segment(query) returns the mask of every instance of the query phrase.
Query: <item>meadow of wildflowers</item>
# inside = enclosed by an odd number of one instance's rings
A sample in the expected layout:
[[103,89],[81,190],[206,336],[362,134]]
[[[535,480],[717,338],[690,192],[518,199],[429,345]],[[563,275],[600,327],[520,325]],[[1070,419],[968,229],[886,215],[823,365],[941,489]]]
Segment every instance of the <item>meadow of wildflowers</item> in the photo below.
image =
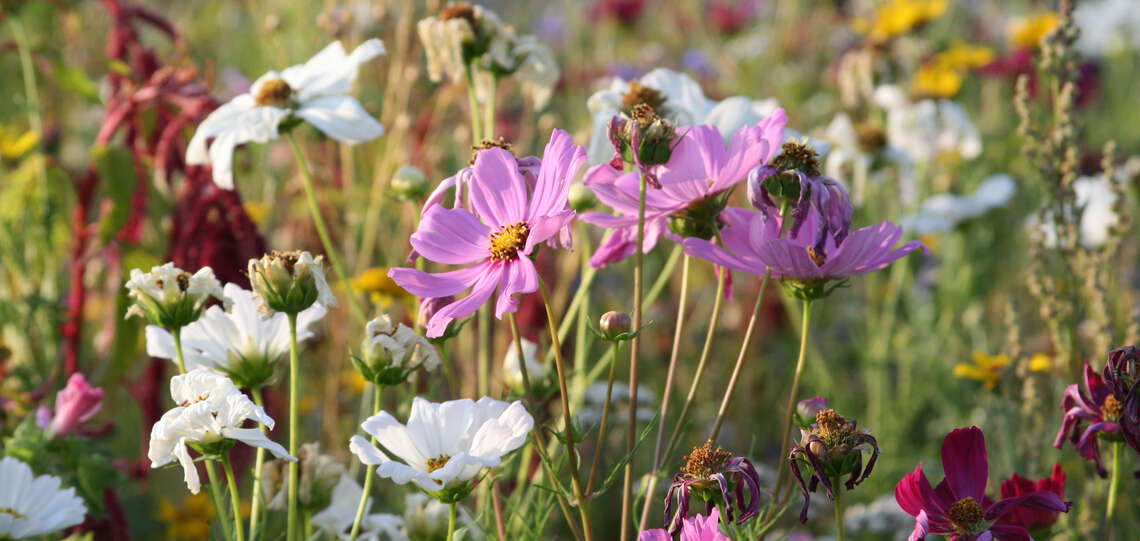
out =
[[285,1],[21,0],[0,5],[0,90],[0,539],[297,541],[612,540],[1134,540],[1140,536],[1140,280],[1134,216],[1140,197],[1140,5],[1133,0],[821,0]]

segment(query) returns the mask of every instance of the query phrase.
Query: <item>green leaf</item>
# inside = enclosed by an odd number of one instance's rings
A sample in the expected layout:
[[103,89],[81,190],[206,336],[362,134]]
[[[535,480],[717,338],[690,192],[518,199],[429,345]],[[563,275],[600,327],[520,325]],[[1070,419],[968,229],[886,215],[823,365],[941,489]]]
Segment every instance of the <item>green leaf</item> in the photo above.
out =
[[600,494],[606,492],[610,486],[614,483],[622,469],[636,454],[638,450],[657,425],[656,423],[658,415],[655,415],[647,424],[641,433],[632,451],[621,458],[615,465],[611,471],[607,476],[601,487],[595,492]]
[[92,156],[102,180],[103,193],[111,201],[111,207],[102,217],[100,225],[100,238],[103,243],[108,242],[125,224],[131,210],[132,197],[138,181],[135,170],[133,156],[124,148],[117,146],[100,146],[92,148]]
[[78,95],[90,103],[95,104],[101,103],[97,85],[80,69],[76,67],[67,65],[62,62],[57,61],[54,67],[55,75],[61,88],[71,93]]

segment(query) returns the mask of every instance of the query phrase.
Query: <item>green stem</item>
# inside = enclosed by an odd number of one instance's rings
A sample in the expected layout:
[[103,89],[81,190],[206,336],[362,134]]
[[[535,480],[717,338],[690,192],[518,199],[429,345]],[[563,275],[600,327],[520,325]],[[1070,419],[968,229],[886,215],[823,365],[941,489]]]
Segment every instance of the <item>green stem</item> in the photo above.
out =
[[230,493],[232,510],[234,515],[234,530],[236,533],[236,541],[243,541],[245,540],[241,516],[241,505],[239,493],[228,452],[222,455],[221,459]]
[[[299,368],[297,334],[297,313],[288,313],[288,318],[290,337],[289,395],[290,399],[289,412],[289,455],[297,457],[298,442],[299,404]],[[297,541],[298,500],[299,466],[298,461],[291,461],[288,466],[289,481],[288,488],[287,529],[287,541]]]
[[[362,494],[351,529],[349,541],[355,541],[359,534],[362,521],[367,509],[370,496],[370,492],[374,476],[375,466],[371,465],[366,467]],[[379,414],[382,406],[382,394],[383,386],[378,384],[373,384],[374,394],[373,415]],[[378,443],[374,435],[371,442],[374,446]]]
[[468,65],[465,70],[467,85],[467,90],[471,120],[472,140],[472,146],[477,146],[480,142],[483,132],[481,126],[478,101],[475,92],[475,86],[472,65]]
[[837,476],[831,480],[834,491],[833,491],[835,498],[833,504],[836,527],[836,541],[844,541],[843,518],[841,498],[843,487],[840,477]]
[[770,267],[764,275],[741,345],[737,360],[724,395],[715,421],[708,439],[715,443],[726,417],[727,411],[741,372],[755,327],[771,275]]
[[455,533],[456,527],[457,510],[456,503],[454,502],[449,504],[449,509],[448,528],[446,540],[448,541],[452,541]]
[[1113,442],[1113,460],[1112,471],[1108,494],[1105,514],[1104,539],[1109,541],[1112,528],[1117,496],[1122,472],[1121,458],[1124,441]]
[[[812,300],[804,300],[803,305],[800,347],[792,384],[783,418],[779,453],[787,452],[789,441],[792,421],[797,401],[797,397],[804,367],[808,342]],[[780,496],[783,492],[782,488],[787,474],[787,460],[780,460],[774,494],[782,505],[785,498]]]
[[586,495],[591,495],[595,484],[595,480],[605,440],[608,419],[611,406],[611,397],[615,377],[616,361],[620,346],[620,342],[615,340],[613,343],[613,354],[611,360],[604,406],[597,438],[597,443],[588,479],[586,490]]
[[[264,497],[261,481],[266,450],[261,447],[257,447],[251,490],[250,533],[250,540],[260,540],[261,525],[261,509]],[[254,388],[251,392],[255,404],[264,409],[263,395],[260,388]],[[261,431],[266,434],[266,427],[262,424],[258,424]]]
[[483,124],[484,138],[488,140],[494,140],[495,134],[496,93],[498,78],[492,74],[491,77],[491,84],[489,90],[489,94],[487,97],[487,102],[484,107],[484,117]]
[[362,304],[347,275],[329,235],[327,226],[323,218],[316,196],[314,185],[308,165],[303,153],[293,134],[289,133],[288,138],[300,171],[303,185],[312,218],[323,248],[338,279],[345,288],[353,314],[362,322],[366,322],[368,318]]
[[[634,305],[632,321],[632,329],[640,329],[642,325],[643,298],[645,219],[647,187],[647,180],[643,171],[639,176],[639,192],[637,238],[635,253],[634,282]],[[629,396],[629,419],[627,435],[627,455],[633,454],[636,442],[638,386],[638,360],[640,352],[641,335],[640,333],[631,340],[630,355]],[[627,541],[629,537],[633,495],[633,481],[635,460],[630,456],[624,470],[620,535],[620,541]]]
[[180,374],[185,374],[187,371],[185,366],[183,350],[181,343],[181,327],[171,330],[171,332],[176,352],[176,356]]
[[215,468],[212,460],[207,459],[204,464],[205,469],[208,477],[211,490],[211,494],[217,520],[222,526],[224,538],[228,540],[232,538],[232,526],[226,518],[226,514],[225,507],[223,503],[224,498]]
[[477,312],[478,341],[477,362],[477,391],[480,396],[489,396],[490,366],[492,353],[491,306],[485,303]]

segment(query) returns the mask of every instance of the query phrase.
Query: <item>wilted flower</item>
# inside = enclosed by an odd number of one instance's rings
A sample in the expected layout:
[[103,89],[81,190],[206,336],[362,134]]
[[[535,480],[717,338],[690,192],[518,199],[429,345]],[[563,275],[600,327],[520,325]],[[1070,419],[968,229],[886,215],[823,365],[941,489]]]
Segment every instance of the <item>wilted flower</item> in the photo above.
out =
[[997,174],[986,178],[972,193],[964,195],[956,195],[948,193],[938,194],[923,201],[916,213],[903,218],[900,223],[906,231],[918,236],[934,233],[942,233],[951,231],[961,223],[984,215],[994,209],[1006,206],[1016,193],[1018,185],[1009,174]]
[[821,175],[817,151],[805,143],[791,141],[785,143],[779,153],[769,163],[750,171],[748,178],[748,193],[750,201],[766,220],[781,216],[782,209],[789,211],[790,222],[789,235],[795,238],[808,213],[814,211],[819,222],[814,242],[817,252],[823,245],[826,237],[831,237],[836,244],[842,243],[849,233],[853,214],[853,206],[845,188],[838,181]]
[[[511,342],[504,357],[502,369],[504,382],[517,392],[525,392],[524,382],[519,360],[518,349],[516,342]],[[528,379],[532,386],[536,386],[548,376],[549,372],[546,366],[537,360],[538,344],[524,338],[522,342],[522,347]]]
[[1006,355],[990,355],[984,352],[977,351],[972,354],[973,363],[957,363],[954,368],[954,375],[959,378],[976,380],[984,383],[986,389],[991,390],[995,389],[1001,381],[1002,371],[1010,362],[1010,358]]
[[376,474],[401,485],[412,481],[441,502],[450,503],[462,500],[473,488],[469,482],[485,468],[499,466],[503,456],[524,444],[535,421],[519,402],[507,403],[484,397],[477,401],[465,399],[434,404],[416,396],[406,425],[400,424],[391,414],[383,411],[365,420],[361,427],[400,460],[395,461],[359,434],[351,439],[350,450],[365,464],[377,466]]
[[94,388],[89,385],[82,373],[76,372],[70,376],[66,386],[57,394],[54,409],[54,416],[48,408],[41,407],[38,413],[37,423],[49,436],[58,438],[72,434],[80,424],[88,420],[100,410],[104,396],[104,390],[100,388]]
[[152,468],[157,468],[177,460],[184,468],[184,480],[192,493],[197,493],[201,486],[196,466],[188,451],[190,447],[207,456],[223,454],[238,441],[257,447],[265,448],[278,457],[293,460],[284,447],[272,441],[259,428],[241,428],[247,420],[257,421],[272,429],[275,421],[237,389],[230,379],[201,368],[171,378],[170,384],[172,397],[177,406],[166,412],[152,428],[148,453]]
[[[301,507],[309,511],[316,511],[325,508],[335,496],[334,486],[344,475],[345,467],[333,457],[320,453],[320,445],[317,441],[300,444],[296,461],[299,465],[298,500]],[[266,506],[270,509],[283,510],[287,509],[288,487],[288,459],[280,459],[266,462],[262,468],[261,488],[266,497]],[[353,503],[353,513],[359,499]]]
[[[721,136],[713,125],[687,127],[677,140],[667,163],[649,167],[649,173],[660,182],[660,189],[646,195],[644,252],[650,252],[662,234],[679,241],[682,235],[710,239],[724,223],[721,216],[732,188],[747,177],[750,170],[765,163],[777,154],[786,118],[782,109],[777,109],[773,114],[756,125],[744,127],[735,132],[726,148]],[[626,258],[636,252],[640,191],[639,172],[622,173],[608,163],[591,168],[585,181],[603,203],[618,211],[618,215],[596,212],[584,213],[582,219],[594,225],[613,229],[590,259],[591,266],[600,267]]]
[[[1039,491],[1046,491],[1054,493],[1060,498],[1064,498],[1065,480],[1065,474],[1059,463],[1055,463],[1050,476],[1034,482],[1015,473],[1008,479],[1001,482],[1000,493],[1002,499],[1021,497]],[[1025,506],[1015,508],[1000,519],[1001,523],[1020,526],[1032,533],[1040,533],[1054,524],[1059,516],[1059,511],[1047,509],[1039,509]]]
[[401,287],[420,297],[442,297],[454,295],[470,287],[471,292],[468,296],[438,310],[427,324],[427,337],[442,336],[451,320],[470,316],[491,297],[495,290],[499,290],[495,313],[500,320],[504,313],[517,311],[518,301],[513,295],[531,293],[538,290],[538,274],[530,257],[539,243],[557,235],[576,215],[568,206],[567,192],[571,181],[585,159],[585,151],[574,144],[567,132],[555,130],[545,150],[535,189],[529,194],[525,179],[519,172],[517,159],[503,148],[491,148],[478,152],[473,169],[474,180],[470,183],[473,212],[463,208],[447,209],[440,205],[430,206],[411,240],[413,248],[428,259],[447,264],[475,264],[458,270],[433,275],[413,268],[393,268],[389,274]]
[[332,138],[348,144],[357,144],[379,137],[383,132],[383,127],[367,113],[356,99],[346,95],[350,91],[361,65],[386,52],[379,39],[370,39],[348,54],[339,41],[333,42],[304,64],[292,66],[280,72],[271,71],[258,78],[246,93],[237,96],[211,113],[199,126],[187,147],[186,162],[192,165],[211,164],[214,182],[222,189],[234,189],[232,164],[234,147],[243,143],[252,142],[264,143],[277,138],[281,124],[289,124],[292,118],[308,122]]
[[394,385],[404,382],[410,373],[421,366],[427,371],[434,371],[440,366],[441,359],[436,347],[428,340],[403,323],[394,324],[386,313],[366,323],[366,335],[362,347],[363,359],[353,359],[354,364],[365,380],[382,385]]
[[[1105,477],[1107,473],[1099,454],[1098,436],[1113,438],[1124,438],[1121,425],[1130,414],[1135,424],[1138,402],[1135,383],[1130,386],[1122,378],[1123,364],[1128,362],[1128,356],[1135,356],[1135,348],[1118,348],[1110,353],[1102,375],[1095,372],[1087,361],[1084,366],[1084,391],[1077,383],[1067,386],[1062,402],[1065,414],[1062,426],[1054,442],[1054,447],[1061,448],[1067,439],[1074,444],[1083,458],[1093,461],[1100,476]],[[1133,405],[1130,410],[1125,407],[1129,404]]]
[[248,264],[248,274],[255,297],[259,304],[259,310],[268,315],[278,312],[289,314],[297,314],[317,303],[325,307],[337,307],[337,301],[326,279],[323,267],[323,256],[313,257],[308,251],[274,251],[264,255],[259,259],[251,259]]
[[774,99],[756,100],[742,96],[734,96],[718,101],[708,99],[697,82],[686,74],[659,67],[636,80],[628,81],[618,78],[612,81],[609,87],[592,95],[586,104],[593,119],[593,130],[588,147],[589,163],[594,166],[608,161],[614,156],[608,133],[614,116],[632,117],[633,107],[645,103],[659,116],[675,125],[712,125],[727,143],[741,127],[754,125],[774,115],[779,105]]
[[150,272],[144,273],[139,269],[132,269],[130,277],[125,286],[128,290],[128,295],[133,301],[126,314],[128,318],[133,315],[144,317],[151,323],[170,330],[177,330],[195,321],[201,316],[210,297],[223,300],[222,288],[210,267],[204,267],[191,275],[168,262],[160,266],[153,267]]
[[915,517],[915,527],[909,539],[919,541],[930,535],[952,535],[959,541],[970,541],[990,539],[1018,540],[1031,538],[1022,526],[1003,523],[1002,519],[1010,512],[1022,508],[1067,512],[1072,505],[1050,490],[1041,490],[993,502],[984,495],[988,480],[988,462],[983,432],[976,427],[955,429],[945,437],[941,454],[945,480],[933,489],[923,472],[921,464],[898,483],[895,492],[897,502],[906,512]]
[[[843,476],[849,476],[845,484],[847,490],[852,490],[870,475],[880,452],[877,442],[867,429],[857,430],[855,420],[848,421],[832,409],[824,409],[816,414],[816,423],[807,428],[801,428],[801,443],[792,448],[788,457],[791,470],[801,489],[804,501],[800,517],[801,522],[806,522],[811,492],[815,491],[818,485],[822,484],[829,499],[836,501],[834,491],[842,489],[834,484],[842,481]],[[864,470],[862,454],[865,450],[872,453]],[[808,468],[809,482],[805,484],[801,471],[804,467]]]
[[694,494],[707,503],[707,512],[712,513],[715,505],[719,505],[727,520],[741,524],[758,514],[761,496],[759,475],[748,458],[735,456],[719,447],[713,449],[711,440],[700,446],[696,447],[685,458],[685,463],[675,477],[666,497],[665,508],[665,520],[670,533],[675,534],[681,531],[685,518],[689,516],[691,499]]
[[0,462],[0,511],[0,537],[18,539],[46,536],[82,523],[87,513],[86,507],[74,488],[63,489],[61,479],[52,475],[35,476],[29,465],[13,457],[4,457]]
[[394,174],[390,182],[390,186],[397,199],[404,201],[412,201],[421,199],[427,195],[430,187],[423,171],[418,168],[411,165],[406,164],[399,167]]
[[[719,526],[719,512],[714,505],[705,516],[700,514],[684,518],[680,530],[680,540],[685,541],[732,541],[721,532]],[[673,541],[673,536],[664,529],[652,529],[641,532],[638,541]]]
[[[275,362],[289,351],[290,339],[287,316],[279,312],[268,316],[261,312],[252,292],[230,282],[223,290],[231,308],[227,311],[217,306],[209,307],[202,318],[184,328],[181,337],[184,359],[188,371],[202,366],[228,375],[240,388],[256,389],[268,384],[274,374]],[[173,339],[169,331],[156,326],[148,326],[146,330],[147,354],[153,357],[175,360],[177,356]],[[316,335],[312,328],[327,312],[321,304],[315,304],[299,313],[297,319],[297,338],[299,342],[311,339]]]

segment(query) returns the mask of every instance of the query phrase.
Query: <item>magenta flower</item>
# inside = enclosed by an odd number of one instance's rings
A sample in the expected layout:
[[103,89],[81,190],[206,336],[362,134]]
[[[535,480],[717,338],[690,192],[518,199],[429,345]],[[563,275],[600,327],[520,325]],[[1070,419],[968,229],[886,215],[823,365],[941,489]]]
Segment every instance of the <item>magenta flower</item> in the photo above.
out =
[[[695,224],[694,234],[706,233],[710,237],[718,214],[724,207],[728,191],[747,177],[749,171],[771,159],[779,150],[787,118],[782,108],[778,110],[756,125],[743,127],[735,133],[726,148],[724,139],[715,126],[707,125],[677,128],[679,132],[667,164],[646,166],[650,173],[660,184],[661,188],[648,190],[646,198],[645,239],[642,249],[645,254],[653,249],[662,235],[678,240],[680,236],[669,231],[670,221],[675,218]],[[582,219],[592,224],[613,230],[591,258],[590,264],[596,268],[621,260],[633,254],[636,248],[639,195],[639,172],[623,173],[609,164],[602,164],[589,169],[584,183],[591,188],[602,202],[617,211],[617,215],[594,212],[582,214]]]
[[584,148],[575,145],[566,131],[555,130],[545,150],[533,190],[529,190],[516,159],[509,151],[499,148],[482,149],[476,157],[469,186],[472,210],[435,205],[429,208],[411,240],[414,250],[430,260],[450,265],[475,264],[455,271],[431,274],[412,268],[394,268],[388,274],[396,283],[411,293],[421,297],[446,297],[470,289],[470,294],[437,310],[427,324],[427,337],[438,337],[443,335],[450,321],[471,315],[490,298],[497,288],[496,317],[517,310],[518,301],[513,295],[535,292],[538,288],[538,274],[530,257],[537,244],[557,235],[576,215],[568,206],[568,192],[571,181],[586,158]]
[[37,424],[53,437],[61,437],[69,435],[74,432],[79,425],[94,416],[100,410],[104,394],[103,389],[90,387],[82,373],[76,372],[70,377],[66,386],[57,394],[56,398],[54,415],[46,408],[41,408],[37,414]]
[[[1015,473],[1008,479],[1001,482],[1000,493],[1002,498],[1021,496],[1037,491],[1046,490],[1054,493],[1059,497],[1063,498],[1066,478],[1060,463],[1055,463],[1050,476],[1034,482]],[[1036,532],[1048,529],[1056,522],[1059,516],[1059,511],[1036,509],[1024,506],[1012,510],[1001,519],[1002,523],[1018,525],[1023,527],[1032,532]]]
[[[719,525],[719,513],[714,506],[707,515],[698,515],[684,519],[680,531],[680,541],[731,541],[729,537],[720,532]],[[644,530],[639,537],[639,541],[672,541],[673,537],[664,529]]]
[[936,488],[931,488],[920,463],[914,472],[907,474],[895,488],[896,501],[902,509],[916,518],[915,527],[909,537],[910,541],[924,540],[928,535],[950,535],[952,541],[1023,541],[1031,538],[1025,528],[1019,525],[1004,523],[1000,520],[1014,510],[1023,508],[1067,512],[1071,507],[1071,502],[1066,502],[1051,490],[1039,490],[993,502],[984,495],[988,480],[988,463],[983,432],[978,427],[955,429],[945,437],[941,453],[945,478]]
[[1122,438],[1122,414],[1132,393],[1124,386],[1117,367],[1119,360],[1125,357],[1126,347],[1112,351],[1103,376],[1097,373],[1087,361],[1084,366],[1085,391],[1081,390],[1078,384],[1071,384],[1066,390],[1061,404],[1066,414],[1053,446],[1061,448],[1067,438],[1075,445],[1083,458],[1093,461],[1101,478],[1108,475],[1099,455],[1098,436],[1102,434],[1108,437]]

